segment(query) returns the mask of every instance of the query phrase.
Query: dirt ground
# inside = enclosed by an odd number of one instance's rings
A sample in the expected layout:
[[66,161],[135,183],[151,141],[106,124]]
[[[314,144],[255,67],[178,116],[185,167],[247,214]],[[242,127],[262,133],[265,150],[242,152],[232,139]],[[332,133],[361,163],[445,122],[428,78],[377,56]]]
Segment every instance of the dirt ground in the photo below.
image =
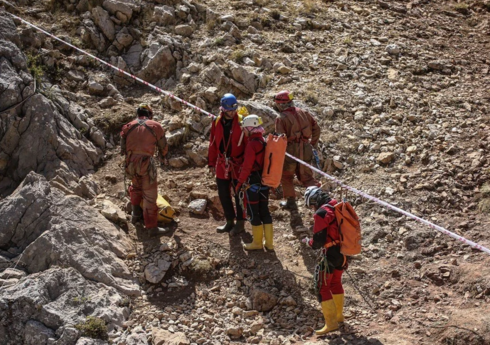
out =
[[[490,257],[430,230],[426,234],[429,249],[435,243],[443,243],[437,254],[430,256],[415,256],[406,250],[402,236],[398,237],[395,231],[382,235],[379,225],[391,228],[389,223],[404,224],[398,215],[385,211],[378,205],[360,202],[357,208],[363,227],[364,251],[359,260],[353,261],[343,279],[346,298],[346,322],[339,332],[335,332],[325,338],[318,338],[312,334],[312,327],[302,330],[297,337],[288,339],[295,343],[371,344],[488,344],[490,310],[487,302],[489,293],[488,281]],[[171,234],[159,238],[147,238],[142,228],[135,229],[129,222],[129,232],[134,241],[137,258],[146,257],[170,238],[191,251],[203,253],[216,264],[212,278],[188,275],[189,285],[185,287],[164,289],[163,293],[135,299],[133,303],[134,317],[138,317],[138,311],[155,310],[165,311],[168,306],[177,306],[194,294],[199,305],[200,292],[234,280],[228,270],[246,269],[255,271],[259,280],[265,281],[274,276],[273,284],[287,284],[287,290],[298,299],[310,316],[320,324],[322,319],[311,285],[316,260],[314,251],[299,243],[312,223],[312,212],[300,206],[299,215],[304,228],[298,223],[298,217],[279,208],[279,200],[271,200],[270,205],[274,221],[275,252],[247,252],[242,249],[242,243],[251,241],[250,223],[246,225],[247,232],[235,237],[216,233],[215,228],[223,222],[213,177],[208,176],[206,167],[181,170],[165,168],[159,172],[159,192],[167,198],[177,211],[176,222],[171,225]],[[96,174],[102,190],[102,196],[110,199],[124,208],[127,198],[122,196],[124,181],[119,164],[121,158],[115,153]],[[209,199],[207,214],[200,216],[191,215],[186,208],[190,200],[197,197]],[[292,334],[286,324],[278,330]],[[424,227],[409,221],[413,229]],[[175,273],[170,270],[165,279]],[[481,229],[488,228],[486,223],[481,225]],[[380,238],[373,241],[373,233]],[[144,283],[146,289],[153,284]],[[303,188],[297,187],[299,193]]]

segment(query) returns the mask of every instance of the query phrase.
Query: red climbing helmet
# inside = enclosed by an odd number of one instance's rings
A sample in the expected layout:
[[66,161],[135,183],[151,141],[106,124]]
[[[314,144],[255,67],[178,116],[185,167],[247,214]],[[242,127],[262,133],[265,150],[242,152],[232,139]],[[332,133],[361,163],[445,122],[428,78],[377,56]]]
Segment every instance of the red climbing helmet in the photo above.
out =
[[275,103],[279,104],[283,104],[291,102],[293,100],[293,96],[292,93],[287,90],[282,90],[284,91],[281,91],[274,96],[274,99]]

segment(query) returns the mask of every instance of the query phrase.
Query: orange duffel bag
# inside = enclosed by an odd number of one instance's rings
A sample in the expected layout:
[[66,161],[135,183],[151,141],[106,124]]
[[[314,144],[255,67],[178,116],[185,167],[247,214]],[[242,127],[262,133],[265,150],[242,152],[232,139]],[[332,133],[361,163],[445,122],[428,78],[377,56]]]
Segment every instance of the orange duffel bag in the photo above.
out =
[[284,134],[278,135],[269,134],[267,138],[266,143],[264,163],[262,174],[262,184],[273,188],[277,188],[280,185],[283,171],[283,167],[285,159],[285,155],[287,146],[287,139]]

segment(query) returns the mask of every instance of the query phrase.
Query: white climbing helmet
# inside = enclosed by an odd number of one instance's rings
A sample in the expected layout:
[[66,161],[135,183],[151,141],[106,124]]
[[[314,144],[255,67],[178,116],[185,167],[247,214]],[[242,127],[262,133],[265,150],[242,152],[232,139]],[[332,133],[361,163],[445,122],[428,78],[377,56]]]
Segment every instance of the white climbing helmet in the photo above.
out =
[[305,200],[305,204],[307,207],[314,206],[316,205],[318,196],[320,195],[321,191],[322,191],[320,187],[314,186],[308,186],[306,190],[304,196]]
[[262,125],[263,123],[262,118],[257,115],[252,114],[245,117],[243,119],[240,124],[243,127],[258,127]]

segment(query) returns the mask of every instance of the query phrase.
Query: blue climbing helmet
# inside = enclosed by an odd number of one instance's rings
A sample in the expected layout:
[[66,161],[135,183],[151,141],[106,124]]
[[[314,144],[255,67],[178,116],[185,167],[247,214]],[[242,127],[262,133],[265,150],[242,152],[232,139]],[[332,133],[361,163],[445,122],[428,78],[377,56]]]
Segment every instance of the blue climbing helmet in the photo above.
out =
[[236,110],[237,110],[238,106],[238,103],[236,98],[233,94],[229,93],[226,93],[221,100],[221,106],[225,111]]

